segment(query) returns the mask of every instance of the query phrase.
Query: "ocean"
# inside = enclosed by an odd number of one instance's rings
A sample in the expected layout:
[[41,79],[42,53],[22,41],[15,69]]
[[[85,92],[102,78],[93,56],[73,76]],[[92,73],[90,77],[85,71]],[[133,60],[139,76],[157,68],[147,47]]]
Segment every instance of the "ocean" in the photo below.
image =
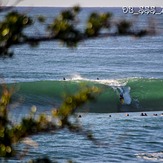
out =
[[[89,40],[79,43],[78,47],[71,49],[64,46],[59,42],[46,42],[42,43],[36,48],[32,48],[27,45],[12,47],[15,54],[11,59],[4,59],[0,58],[0,73],[1,79],[9,85],[15,86],[16,91],[12,98],[16,101],[21,101],[19,105],[11,111],[14,120],[27,114],[32,106],[36,105],[39,111],[49,113],[50,109],[59,106],[65,94],[72,94],[79,90],[81,84],[97,86],[103,90],[95,102],[90,103],[81,109],[82,118],[80,120],[82,125],[92,130],[94,134],[102,143],[102,145],[96,145],[86,139],[82,136],[73,134],[65,130],[54,134],[45,134],[31,137],[39,143],[38,149],[31,149],[23,161],[26,162],[30,157],[35,158],[44,156],[48,156],[51,160],[55,160],[59,162],[65,162],[69,159],[78,162],[163,162],[163,156],[162,147],[163,143],[162,128],[163,116],[162,116],[163,108],[163,48],[162,44],[163,40],[163,22],[162,15],[145,14],[141,15],[124,14],[121,8],[83,8],[79,16],[80,21],[79,28],[83,27],[89,13],[94,11],[101,12],[112,12],[114,20],[118,21],[125,18],[133,21],[136,29],[147,27],[151,20],[156,23],[157,35],[138,38],[127,36],[102,38]],[[64,8],[17,8],[20,12],[24,12],[35,18],[40,14],[47,17],[47,24],[51,22],[54,17]],[[35,22],[34,28],[25,30],[31,35],[42,35],[44,27]],[[9,162],[23,162],[14,158]],[[141,112],[146,112],[148,116],[140,116]],[[124,100],[122,105],[120,98],[122,93]],[[18,145],[18,151],[22,147]],[[130,116],[125,116],[127,112]],[[152,115],[157,113],[157,117]]]

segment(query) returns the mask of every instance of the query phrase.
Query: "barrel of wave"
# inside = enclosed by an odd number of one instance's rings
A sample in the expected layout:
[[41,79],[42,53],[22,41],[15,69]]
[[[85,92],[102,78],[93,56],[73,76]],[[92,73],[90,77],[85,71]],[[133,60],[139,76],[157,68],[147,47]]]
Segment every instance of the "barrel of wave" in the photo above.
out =
[[81,108],[79,108],[79,111],[86,112],[101,113],[105,113],[118,112],[119,98],[115,91],[112,87],[92,81],[70,81],[67,80],[63,81],[45,81],[25,82],[17,83],[16,86],[18,89],[16,93],[14,95],[16,101],[16,97],[20,97],[24,98],[24,103],[23,101],[22,105],[34,105],[47,106],[47,103],[50,104],[52,100],[52,104],[51,107],[56,107],[60,105],[66,95],[71,95],[80,90],[82,84],[83,85],[92,86],[96,86],[101,89],[101,94],[94,100],[96,101],[88,102]]

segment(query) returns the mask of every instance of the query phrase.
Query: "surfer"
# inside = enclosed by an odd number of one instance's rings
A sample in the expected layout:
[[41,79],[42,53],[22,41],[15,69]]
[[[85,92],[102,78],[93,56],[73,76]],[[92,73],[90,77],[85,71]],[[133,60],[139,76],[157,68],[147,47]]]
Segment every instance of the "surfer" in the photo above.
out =
[[130,105],[131,103],[130,91],[130,87],[118,87],[119,99],[121,104],[125,104]]
[[123,94],[123,93],[120,94],[120,98],[119,98],[122,105],[124,103],[124,99]]
[[145,113],[141,113],[141,116],[147,116],[147,114]]

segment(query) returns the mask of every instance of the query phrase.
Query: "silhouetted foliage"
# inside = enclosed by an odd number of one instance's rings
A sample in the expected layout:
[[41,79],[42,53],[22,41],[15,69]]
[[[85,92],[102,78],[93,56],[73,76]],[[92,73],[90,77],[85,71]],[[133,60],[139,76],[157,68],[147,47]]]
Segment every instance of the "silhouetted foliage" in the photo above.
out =
[[[52,161],[48,158],[44,157],[46,158],[40,158],[33,160],[30,161],[30,163],[52,163]],[[54,163],[54,162],[53,161],[53,163]]]
[[118,31],[118,32],[120,35],[124,35],[130,33],[131,31],[130,30],[132,29],[130,29],[132,25],[131,23],[125,20],[120,21],[117,25]]
[[[13,144],[19,143],[20,141],[29,136],[38,134],[43,133],[48,133],[52,131],[57,131],[62,129],[65,128],[69,129],[69,131],[81,134],[85,136],[90,140],[96,142],[96,141],[90,132],[82,128],[78,123],[78,118],[75,114],[76,110],[86,103],[87,101],[94,100],[96,97],[100,92],[99,88],[93,87],[82,87],[82,90],[81,90],[77,93],[75,95],[67,96],[64,100],[60,107],[52,110],[50,116],[49,116],[45,114],[41,114],[36,117],[35,116],[37,109],[34,105],[31,109],[31,113],[26,117],[23,117],[20,122],[16,124],[9,120],[8,113],[8,109],[13,91],[13,90],[8,88],[4,85],[2,88],[2,93],[0,97],[0,157],[10,157],[15,155],[16,153],[15,148],[14,150]],[[71,121],[70,118],[74,118],[74,122]]]
[[110,20],[112,15],[109,13],[97,14],[99,13],[92,13],[89,18],[87,24],[86,31],[85,29],[86,36],[91,37],[98,36],[100,34],[100,30],[104,28],[105,30],[105,28],[109,30],[109,29],[111,25]]
[[[127,20],[123,20],[116,23],[112,20],[113,18],[112,14],[108,12],[109,13],[91,13],[87,20],[86,24],[84,29],[80,30],[77,26],[78,21],[78,15],[81,9],[81,8],[77,6],[63,11],[57,16],[54,19],[50,24],[45,27],[47,31],[43,31],[45,34],[48,30],[48,35],[36,36],[31,36],[23,31],[28,27],[32,28],[34,24],[33,25],[34,19],[25,14],[18,13],[18,11],[14,11],[7,13],[3,20],[0,23],[0,56],[12,56],[13,52],[11,51],[11,47],[17,45],[28,44],[35,48],[40,42],[51,41],[62,41],[65,46],[72,47],[76,47],[79,42],[89,39],[94,38],[106,37],[111,36],[129,35],[139,37],[149,35],[150,31],[146,29],[142,29],[137,31],[131,31],[133,24]],[[46,18],[40,15],[36,21],[42,22],[46,22]],[[109,32],[111,28],[117,29],[114,34]],[[105,30],[105,32],[101,31]]]

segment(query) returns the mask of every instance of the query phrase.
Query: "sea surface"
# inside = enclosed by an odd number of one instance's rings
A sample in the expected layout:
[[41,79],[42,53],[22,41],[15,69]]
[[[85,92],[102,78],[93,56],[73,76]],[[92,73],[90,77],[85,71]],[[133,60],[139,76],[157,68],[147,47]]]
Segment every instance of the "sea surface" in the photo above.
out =
[[[39,112],[45,112],[49,114],[50,109],[59,106],[65,94],[74,94],[83,84],[97,86],[103,90],[95,102],[83,107],[80,120],[82,125],[92,131],[94,135],[101,143],[97,145],[87,140],[83,136],[70,133],[66,130],[53,134],[45,134],[31,137],[39,143],[39,148],[32,148],[26,157],[21,161],[15,158],[8,161],[13,162],[26,162],[31,158],[47,156],[53,161],[64,162],[71,160],[75,162],[141,162],[145,163],[150,162],[163,162],[163,132],[163,116],[161,116],[163,111],[163,18],[163,14],[158,15],[148,14],[139,15],[129,14],[124,14],[121,8],[84,8],[79,15],[80,23],[77,28],[83,28],[88,15],[92,12],[112,12],[114,21],[121,20],[125,18],[133,21],[136,29],[147,27],[153,22],[156,26],[157,35],[140,38],[130,37],[111,37],[100,39],[93,39],[79,43],[78,48],[70,49],[64,46],[59,42],[50,42],[42,43],[36,48],[32,48],[27,45],[12,47],[15,54],[12,59],[4,59],[0,58],[0,74],[2,82],[6,82],[9,86],[14,86],[16,90],[13,98],[21,104],[11,109],[12,117],[15,121],[28,113],[33,105],[37,106]],[[47,16],[47,21],[45,25],[50,23],[53,19],[64,8],[17,8],[20,12],[24,12],[35,18],[40,15]],[[43,35],[42,31],[45,27],[36,22],[34,28],[26,29],[26,32],[32,35]],[[146,112],[148,116],[140,116],[141,112]],[[122,94],[124,99],[122,104],[119,98]],[[22,150],[21,145],[17,146],[18,151]],[[5,14],[2,12],[1,20]],[[129,116],[125,116],[128,112]]]

